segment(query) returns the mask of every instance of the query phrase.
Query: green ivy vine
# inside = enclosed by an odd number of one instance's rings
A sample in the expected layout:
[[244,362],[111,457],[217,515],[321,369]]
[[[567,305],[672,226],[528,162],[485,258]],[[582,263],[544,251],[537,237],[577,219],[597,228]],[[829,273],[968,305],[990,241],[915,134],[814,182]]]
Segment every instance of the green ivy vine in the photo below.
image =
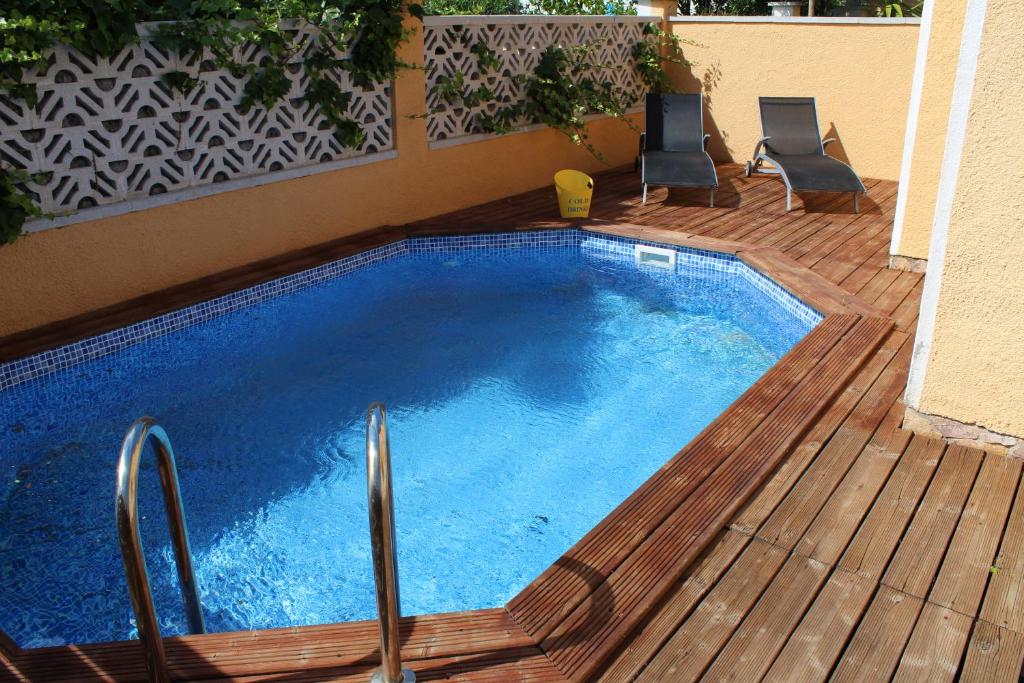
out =
[[666,70],[666,64],[688,67],[690,63],[686,60],[683,51],[683,43],[696,47],[696,42],[681,39],[672,33],[668,33],[655,24],[648,24],[645,28],[645,39],[637,42],[633,47],[632,52],[640,78],[650,92],[660,94],[675,92],[675,88]]
[[[501,102],[488,85],[468,88],[463,71],[437,77],[431,91],[447,104],[471,107],[492,103],[497,105],[493,112],[481,111],[475,114],[475,125],[484,133],[505,134],[515,131],[522,121],[544,124],[566,136],[574,144],[583,147],[601,161],[605,157],[590,141],[587,115],[600,114],[618,119],[636,131],[636,127],[626,115],[633,103],[631,94],[616,87],[608,74],[618,65],[604,64],[598,60],[599,48],[597,44],[585,43],[566,47],[550,46],[545,49],[532,73],[514,77],[524,86],[525,98],[522,103]],[[665,32],[655,24],[648,24],[644,30],[644,37],[632,46],[631,52],[638,75],[648,91],[658,93],[674,92],[674,87],[665,69],[667,63],[686,65],[680,38]],[[482,40],[470,46],[464,31],[459,38],[476,58],[478,71],[483,75],[501,66],[497,56]]]
[[[301,98],[317,111],[333,129],[340,145],[357,148],[365,139],[360,125],[348,114],[353,95],[339,86],[346,72],[355,86],[368,90],[393,78],[404,65],[397,57],[397,48],[408,36],[403,24],[404,12],[422,18],[422,6],[406,0],[24,0],[0,17],[0,96],[23,101],[26,107],[35,107],[39,96],[33,84],[24,78],[28,73],[44,73],[49,69],[48,54],[56,45],[66,45],[91,57],[110,57],[140,39],[136,27],[141,22],[158,21],[151,38],[162,50],[176,51],[190,67],[163,75],[164,86],[186,94],[201,87],[200,70],[224,69],[243,83],[239,109],[243,112],[257,106],[269,108],[289,94],[289,71],[297,66],[305,71],[307,87]],[[24,186],[29,177],[0,159],[0,244],[15,240],[20,234],[25,220],[41,215]],[[236,55],[256,45],[266,56],[257,64],[237,60]],[[308,44],[295,26],[304,23],[314,28]]]
[[0,244],[11,243],[21,235],[25,221],[44,215],[40,208],[33,202],[32,198],[21,189],[24,184],[30,180],[34,179],[40,182],[46,178],[38,177],[34,178],[27,173],[16,169],[0,166]]
[[[404,11],[422,18],[422,6],[405,0],[24,0],[0,18],[0,95],[35,107],[39,93],[25,75],[49,70],[48,54],[56,45],[65,45],[92,57],[110,57],[139,39],[137,24],[158,21],[150,37],[160,48],[178,53],[189,68],[163,75],[165,87],[187,94],[202,86],[201,70],[224,69],[243,83],[239,109],[269,108],[288,95],[290,69],[303,68],[307,86],[301,98],[321,114],[342,146],[357,147],[365,139],[360,125],[348,114],[353,95],[337,85],[346,73],[357,87],[368,89],[393,78],[399,69],[411,66],[398,60],[397,48],[408,36],[403,25]],[[607,74],[615,66],[598,63],[595,45],[547,47],[533,73],[518,78],[525,87],[525,103],[499,103],[497,94],[485,85],[469,89],[461,72],[437,80],[434,89],[444,102],[474,107],[491,102],[499,104],[492,113],[480,112],[475,119],[482,132],[502,134],[514,131],[524,119],[550,126],[599,158],[603,156],[590,142],[586,115],[600,113],[625,121],[631,97],[617,89]],[[25,184],[46,176],[32,176],[0,158],[0,244],[12,242],[21,234],[25,221],[43,215]],[[631,51],[641,80],[653,92],[671,92],[672,84],[664,70],[665,63],[684,63],[679,40],[651,24]],[[498,56],[482,41],[467,46],[484,74],[499,68]],[[267,56],[258,63],[239,61],[236,55],[256,45]],[[295,26],[303,22],[315,28],[308,44]]]

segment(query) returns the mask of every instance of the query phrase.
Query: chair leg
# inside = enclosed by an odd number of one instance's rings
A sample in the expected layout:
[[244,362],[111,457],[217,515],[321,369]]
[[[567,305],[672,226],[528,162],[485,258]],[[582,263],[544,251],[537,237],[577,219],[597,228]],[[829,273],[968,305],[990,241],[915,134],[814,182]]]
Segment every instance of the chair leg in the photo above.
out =
[[713,208],[714,206],[714,195],[715,191],[714,188],[710,188],[710,192],[709,207]]
[[646,205],[647,193],[647,183],[643,184],[642,199],[642,205]]
[[853,192],[853,202],[854,214],[859,213],[859,192]]
[[787,188],[786,195],[786,212],[790,212],[791,210],[791,190]]

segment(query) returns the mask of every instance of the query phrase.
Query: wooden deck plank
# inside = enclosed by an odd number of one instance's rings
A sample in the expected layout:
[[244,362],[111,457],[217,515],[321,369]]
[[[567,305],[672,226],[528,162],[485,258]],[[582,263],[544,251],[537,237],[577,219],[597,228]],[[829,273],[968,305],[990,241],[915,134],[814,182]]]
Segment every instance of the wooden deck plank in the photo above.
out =
[[871,509],[839,563],[840,568],[868,578],[879,580],[883,574],[931,481],[945,449],[945,442],[914,436],[878,498]]
[[[859,403],[857,408],[831,438],[791,492],[757,532],[758,537],[776,545],[793,548],[810,526],[835,489],[846,475],[884,417],[903,390],[906,364],[909,360],[909,345],[905,345],[906,336],[898,334],[889,338],[886,343],[875,355],[871,362],[883,362],[890,366],[872,386]],[[901,347],[908,349],[896,364],[889,363]]]
[[[822,680],[826,678],[863,612],[877,585],[877,575],[859,575],[839,569],[835,572],[804,620],[790,639],[772,670],[770,678],[777,680]],[[818,560],[830,564],[836,561],[856,527],[867,514],[867,510],[909,440],[909,435],[898,428],[898,419],[903,415],[900,404],[896,403],[840,487],[835,492],[795,550],[809,552]],[[889,554],[898,538],[889,537]],[[879,554],[883,544],[879,543],[873,550]],[[898,481],[893,490],[900,490]]]
[[785,213],[784,195],[780,196],[771,188],[770,195],[763,205],[763,210],[742,219],[738,216],[731,216],[732,220],[723,223],[715,230],[723,236],[752,244],[771,246],[771,237],[778,232],[789,232],[816,222],[820,216],[808,212],[796,211]]
[[[830,219],[841,220],[852,214],[850,200],[835,194],[804,194],[799,197],[801,203],[794,202],[794,210],[787,212],[785,208],[785,191],[780,192],[778,179],[773,179],[764,186],[770,194],[767,201],[755,215],[759,214],[759,220],[736,223],[731,238],[758,244],[772,244],[795,231],[810,225],[812,230],[817,230],[821,221]],[[765,221],[769,217],[774,217],[776,222],[770,225]],[[880,181],[868,180],[866,184],[873,186]],[[804,199],[811,200],[805,204]]]
[[936,683],[955,680],[963,654],[971,628],[972,620],[969,616],[926,602],[893,679],[901,683],[930,681]]
[[[876,255],[872,256],[839,282],[837,284],[843,288],[862,297],[867,301],[871,302],[897,277],[900,271],[888,269],[885,265],[881,266],[873,262],[875,256],[881,256],[887,259],[889,246],[885,246],[876,251]],[[865,296],[865,290],[876,293],[871,296]],[[876,278],[882,281],[875,283]]]
[[982,606],[980,618],[1001,628],[1005,628],[1020,634],[1024,634],[1024,494],[1018,490],[1003,536]]
[[[880,221],[873,207],[868,204],[860,214],[823,214],[814,223],[796,232],[789,232],[785,230],[773,231],[767,241],[796,259],[813,252],[829,253],[838,245],[845,244],[853,237],[864,232],[866,226],[873,226]],[[896,189],[889,184],[876,181],[870,184],[869,190],[876,190],[874,199],[887,205],[895,197]]]
[[795,547],[794,552],[808,556],[830,565],[837,563],[896,466],[910,438],[909,433],[899,429],[899,421],[902,417],[902,404],[894,403],[890,410],[843,480]]
[[831,680],[837,683],[861,683],[865,681],[885,681],[891,678],[898,665],[922,607],[923,600],[882,586],[878,591],[841,658]]
[[886,369],[899,346],[899,338],[890,337],[885,344],[853,379],[842,393],[819,419],[797,447],[777,469],[771,478],[730,523],[732,528],[750,534],[756,533],[798,482],[810,464],[820,453],[836,432],[847,420]]
[[764,680],[778,683],[824,681],[828,679],[834,666],[854,628],[859,621],[873,595],[877,584],[873,580],[837,569],[832,574],[808,611],[766,674]]
[[[222,676],[237,676],[325,667],[345,667],[375,665],[378,661],[379,632],[376,622],[368,621],[329,625],[165,638],[165,646],[171,671],[180,678],[188,680]],[[540,655],[532,640],[521,631],[504,609],[402,618],[400,625],[403,659],[410,661],[447,656],[472,655],[494,651],[529,649]],[[30,680],[87,680],[90,675],[96,680],[127,680],[146,675],[138,641],[121,642],[27,650],[13,661],[17,669]]]
[[857,223],[847,224],[847,228],[829,236],[827,240],[801,245],[793,250],[795,258],[810,268],[822,261],[855,261],[857,257],[870,252],[868,247],[889,225],[895,206],[897,193],[890,184],[881,185],[879,200],[857,215]]
[[1014,682],[1020,680],[1024,659],[1024,637],[1021,633],[993,625],[984,621],[978,621],[970,638],[960,680],[966,683]]
[[[884,217],[864,216],[855,226],[857,230],[853,235],[840,235],[828,241],[820,243],[801,255],[793,257],[800,263],[834,282],[839,283],[859,268],[876,248],[872,240],[887,239],[889,232],[888,220]],[[799,249],[789,250],[798,253]]]
[[933,603],[970,616],[976,616],[988,582],[1013,498],[1020,481],[1022,460],[987,453],[977,479],[928,599]]
[[918,273],[902,272],[894,281],[872,304],[886,314],[891,314],[917,287],[923,281],[923,275]]
[[779,214],[779,209],[784,206],[784,196],[780,197],[772,182],[766,181],[754,188],[746,191],[742,195],[745,211],[722,215],[703,225],[700,232],[709,236],[743,241],[750,244],[760,244],[757,233],[769,222],[780,229],[798,219],[800,213]]
[[838,217],[830,220],[834,227],[830,230],[825,230],[795,243],[787,243],[784,248],[796,260],[809,268],[822,261],[834,258],[838,252],[856,254],[859,250],[859,246],[868,242],[881,232],[888,230],[890,210],[894,208],[896,191],[889,186],[885,186],[882,193],[879,213],[869,209],[849,217]]
[[825,278],[803,268],[780,251],[768,248],[741,251],[740,257],[743,261],[781,284],[817,310],[825,314],[846,312],[869,316],[884,316],[885,312],[867,304],[855,296],[843,290]]
[[[415,662],[411,666],[417,681],[453,681],[461,683],[564,683],[564,679],[543,656],[535,653],[529,654],[513,650],[498,655],[445,657]],[[207,679],[212,682],[255,683],[278,683],[285,679],[289,683],[368,683],[375,667],[367,666],[350,667],[323,667],[286,674],[274,673]]]
[[745,618],[707,672],[708,680],[733,680],[744,681],[759,680],[767,671],[824,583],[829,573],[828,566],[809,558],[791,555],[756,605]]
[[742,171],[741,167],[730,165],[718,166],[720,187],[715,196],[715,208],[707,206],[708,195],[701,192],[699,198],[683,188],[652,188],[648,191],[646,207],[641,204],[639,174],[632,174],[625,187],[635,190],[630,194],[633,200],[625,204],[610,202],[599,210],[597,215],[646,223],[668,219],[685,225],[684,229],[690,231],[709,221],[736,213],[728,210],[737,208],[742,201],[745,209],[762,192],[763,178],[747,179],[739,177]]
[[727,530],[721,540],[713,545],[709,553],[695,567],[689,575],[668,597],[653,619],[643,625],[627,642],[625,649],[616,655],[597,679],[602,683],[619,683],[632,680],[662,647],[725,573],[751,541],[750,536]]
[[[869,303],[873,303],[892,283],[899,275],[899,271],[869,267],[865,269],[865,274],[871,274],[870,278],[863,286],[856,289],[855,293],[863,300]],[[857,285],[847,278],[840,285],[849,291]]]
[[923,598],[927,596],[976,478],[982,459],[980,452],[960,447],[951,447],[947,452],[908,530],[883,578],[885,584],[903,592]]
[[797,260],[835,282],[841,282],[875,254],[879,247],[886,245],[890,238],[890,228],[887,217],[879,217],[869,229],[843,243],[838,249],[823,257],[817,252],[812,252]]
[[10,638],[7,634],[0,630],[0,662],[7,661],[16,656],[20,649],[13,639]]
[[920,301],[921,287],[919,286],[915,292],[908,296],[904,300],[889,316],[896,322],[897,329],[913,332],[915,328],[920,310]]
[[[865,225],[874,225],[877,221],[869,206],[859,213],[853,213],[847,197],[845,204],[846,211],[834,209],[844,206],[843,198],[837,195],[830,204],[823,205],[821,209],[807,212],[796,222],[771,230],[759,240],[786,252],[795,259],[815,250],[823,251],[834,249],[832,245],[841,244],[863,231]],[[882,187],[888,191],[889,185],[872,180],[868,189]]]
[[638,677],[636,681],[687,681],[699,678],[749,610],[785,563],[787,555],[785,551],[755,539],[738,558],[724,577],[698,606]]
[[[856,237],[829,256],[822,258],[817,258],[817,254],[809,254],[799,260],[800,263],[823,275],[834,282],[840,283],[844,281],[864,264],[870,262],[882,247],[887,245],[889,238],[889,227],[884,221],[878,220],[865,234],[873,235],[867,242],[861,243],[862,236]],[[877,264],[879,268],[885,266]]]
[[726,253],[735,253],[752,247],[743,243],[706,237],[678,230],[671,230],[659,227],[639,225],[619,222],[611,222],[592,219],[579,222],[580,227],[591,232],[622,236],[671,244],[697,249],[704,249]]
[[[719,179],[722,186],[716,194],[716,208],[710,208],[702,202],[694,202],[692,197],[684,198],[678,190],[653,199],[649,196],[647,206],[634,205],[625,215],[633,222],[656,225],[674,225],[685,231],[717,237],[723,237],[719,234],[710,234],[716,225],[755,214],[764,204],[762,197],[771,198],[765,188],[765,179],[744,179],[736,177],[736,169],[730,168],[727,176],[720,173]],[[743,211],[729,211],[742,206]]]

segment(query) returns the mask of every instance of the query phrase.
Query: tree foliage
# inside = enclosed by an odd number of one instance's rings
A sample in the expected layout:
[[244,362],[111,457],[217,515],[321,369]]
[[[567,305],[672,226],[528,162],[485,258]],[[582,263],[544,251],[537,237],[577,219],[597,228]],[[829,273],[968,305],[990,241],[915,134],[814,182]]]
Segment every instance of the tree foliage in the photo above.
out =
[[522,13],[521,5],[519,0],[425,0],[423,5],[426,14],[431,15],[513,15]]
[[522,14],[547,15],[637,15],[635,0],[425,0],[424,7],[427,14],[444,15],[513,15]]
[[[688,15],[692,13],[698,15],[747,16],[763,16],[771,14],[768,4],[768,0],[693,0],[691,8],[691,0],[679,0],[679,10],[681,14]],[[815,14],[822,16],[828,16],[844,5],[844,0],[815,0]]]
[[[475,124],[481,132],[503,134],[515,131],[523,121],[543,124],[563,134],[574,144],[585,148],[598,159],[604,159],[601,153],[589,140],[588,115],[600,114],[618,119],[635,128],[626,115],[630,106],[635,103],[635,96],[617,87],[609,72],[621,66],[599,61],[600,48],[599,44],[586,43],[568,46],[550,45],[544,49],[537,65],[531,73],[514,77],[524,85],[524,101],[505,105],[487,85],[470,88],[462,71],[437,78],[431,92],[448,104],[472,107],[489,104],[497,105],[475,113]],[[667,34],[654,24],[645,26],[644,37],[632,46],[631,53],[639,76],[649,92],[673,92],[674,88],[664,69],[666,63],[685,64],[680,40],[672,34]],[[477,68],[483,75],[500,66],[496,54],[482,41],[470,46],[468,36],[462,33],[463,44],[477,57]]]

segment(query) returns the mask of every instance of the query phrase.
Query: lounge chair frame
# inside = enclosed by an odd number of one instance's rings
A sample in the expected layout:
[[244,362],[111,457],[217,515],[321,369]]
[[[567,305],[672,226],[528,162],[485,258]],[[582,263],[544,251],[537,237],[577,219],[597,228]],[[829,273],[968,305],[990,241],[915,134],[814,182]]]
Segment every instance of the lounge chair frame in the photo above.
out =
[[[644,154],[646,150],[647,131],[640,133],[638,154],[635,160],[634,167],[634,171],[638,170],[641,172],[642,186],[642,205],[646,205],[649,184],[646,181],[646,171],[644,161]],[[706,149],[711,136],[707,133],[703,133],[703,95],[697,94],[700,99],[700,106],[698,107],[700,119],[700,128],[703,134],[702,141],[702,149],[704,153],[712,163],[713,169],[713,161],[707,153]],[[716,172],[716,184],[707,186],[709,189],[709,207],[713,208],[715,191],[718,188]],[[702,187],[696,186],[680,185],[676,187]],[[657,186],[672,187],[675,185],[659,185]]]
[[[783,181],[786,188],[786,212],[792,211],[792,194],[794,189],[783,167],[773,159],[768,143],[772,137],[764,135],[764,121],[761,117],[762,136],[758,141],[751,161],[747,161],[745,165],[745,176],[749,177],[755,174],[779,175]],[[836,138],[827,138],[822,140],[816,117],[815,124],[816,135],[820,142],[821,155],[826,156],[825,148],[831,143],[836,142]],[[859,213],[859,194],[866,194],[867,190],[861,181],[861,190],[852,192],[854,213]],[[852,166],[830,155],[826,155],[832,159],[848,168],[857,176]],[[817,111],[816,98],[811,98],[816,113]],[[772,165],[768,168],[763,167],[766,162]],[[826,190],[813,190],[817,191],[828,191]]]

